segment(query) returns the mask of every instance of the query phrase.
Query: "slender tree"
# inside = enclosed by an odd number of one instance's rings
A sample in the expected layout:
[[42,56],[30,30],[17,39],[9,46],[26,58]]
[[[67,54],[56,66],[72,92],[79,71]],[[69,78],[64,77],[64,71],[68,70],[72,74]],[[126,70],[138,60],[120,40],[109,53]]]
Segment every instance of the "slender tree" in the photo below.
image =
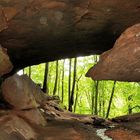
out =
[[[102,109],[102,104],[101,104],[101,100],[103,100],[101,99],[101,92],[99,92],[99,89],[102,88],[101,86],[100,87],[98,86],[98,107],[97,107],[98,108],[98,116],[101,116],[101,109]],[[101,83],[101,82],[100,82]],[[101,84],[100,85],[101,85]]]
[[74,94],[75,88],[76,78],[76,74],[77,70],[76,72],[77,68],[77,58],[74,58],[74,63],[73,76],[73,80],[71,94],[70,98],[69,111],[73,112],[71,111],[73,110],[72,107],[74,103]]
[[59,63],[57,59],[56,64],[56,74],[54,86],[53,93],[53,95],[55,95],[57,90],[58,77],[58,69]]
[[94,86],[92,86],[92,90],[91,101],[91,114],[94,114],[94,110],[95,100],[95,91],[94,93],[95,89],[94,91]]
[[64,99],[64,82],[65,70],[65,58],[63,62],[62,73],[62,97],[61,95],[62,99],[61,98],[63,104]]
[[43,90],[42,88],[43,92],[44,92],[48,94],[48,75],[49,67],[49,63],[47,61],[45,64],[44,77],[43,86]]
[[83,74],[83,72],[76,81],[76,95],[74,103],[74,112],[76,112],[77,103],[79,95],[79,81],[81,78]]
[[106,118],[110,117],[109,116],[111,106],[114,94],[115,90],[116,81],[114,81],[111,94],[108,107],[107,109]]
[[72,63],[72,59],[70,57],[69,62],[69,78],[68,82],[69,80],[68,85],[68,110],[70,108],[70,104],[71,96],[71,73]]
[[60,96],[60,90],[61,78],[62,69],[60,68],[59,67],[58,78],[58,96]]
[[105,117],[105,81],[102,81],[102,116]]
[[78,82],[76,85],[76,95],[74,105],[74,112],[76,112],[77,102],[78,101],[79,89]]
[[98,89],[99,81],[94,81],[95,87],[95,106],[94,115],[98,115],[98,92],[99,94]]
[[102,104],[103,108],[102,112],[103,110],[102,114],[104,115],[101,116],[105,117],[105,100],[103,96],[103,103]]

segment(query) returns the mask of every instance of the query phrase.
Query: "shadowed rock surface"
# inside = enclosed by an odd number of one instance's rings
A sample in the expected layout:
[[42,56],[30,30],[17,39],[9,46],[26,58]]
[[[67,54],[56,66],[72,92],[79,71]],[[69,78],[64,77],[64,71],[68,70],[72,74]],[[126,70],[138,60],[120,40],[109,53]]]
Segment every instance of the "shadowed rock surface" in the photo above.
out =
[[[14,70],[27,66],[57,59],[82,55],[99,54],[107,50],[112,48],[115,43],[115,47],[108,52],[102,55],[101,60],[97,66],[104,61],[108,64],[111,61],[112,65],[105,65],[112,70],[117,70],[110,77],[108,72],[101,72],[102,66],[99,71],[100,72],[99,76],[105,76],[109,79],[132,81],[139,81],[139,45],[140,37],[139,32],[140,14],[140,0],[106,0],[108,1],[100,0],[34,0],[0,0],[0,44],[3,48],[0,47],[0,76],[1,76],[10,72],[12,68],[11,61],[13,64]],[[60,102],[57,98],[46,96],[36,84],[29,78],[25,75],[21,76],[13,75],[13,76],[6,78],[2,84],[2,92],[4,99],[4,104],[5,108],[0,108],[0,140],[103,140],[140,140],[140,114],[136,114],[108,120],[103,119],[96,116],[86,115],[80,115],[74,114],[65,110],[60,107],[59,102]],[[131,65],[124,66],[127,60]],[[126,29],[134,24],[138,24],[127,30]],[[126,74],[124,71],[117,71],[119,66],[119,70],[126,70]],[[94,78],[90,69],[90,76]],[[121,36],[116,43],[115,42],[120,35]],[[105,77],[97,77],[97,78],[105,79]],[[122,33],[125,29],[127,31],[122,34]],[[119,65],[113,65],[117,62]],[[120,68],[120,62],[123,64]],[[131,59],[127,57],[131,55]],[[122,57],[116,57],[120,55]]]
[[71,57],[82,55],[97,54],[101,53],[113,47],[116,40],[121,34],[124,30],[133,25],[140,22],[140,0],[79,0],[78,1],[72,0],[71,1],[67,0],[26,0],[22,1],[16,0],[1,0],[0,3],[0,44],[5,48],[6,48],[15,68],[17,69],[22,68],[29,65],[37,64],[43,62],[54,60],[62,58]]
[[8,73],[12,70],[13,66],[11,62],[7,53],[7,50],[3,48],[0,46],[0,77],[3,76],[3,75]]
[[[15,95],[16,99],[18,95],[20,98],[24,98],[28,101],[27,97],[32,95],[39,94],[43,94],[43,96],[46,96],[45,101],[37,103],[40,105],[33,109],[31,108],[27,108],[23,110],[22,108],[18,108],[18,104],[23,100],[16,100],[16,103],[14,104],[14,108],[8,108],[5,110],[0,108],[0,140],[103,140],[140,140],[140,113],[115,118],[111,120],[106,120],[96,116],[90,115],[82,115],[74,114],[65,110],[65,109],[61,108],[59,104],[60,102],[59,98],[55,97],[47,96],[41,91],[31,79],[24,75],[20,76],[15,75],[5,79],[12,81],[16,78],[16,83],[21,83],[24,81],[23,88],[27,87],[27,83],[34,84],[35,86],[28,87],[29,89],[24,90],[20,90],[20,86],[15,86],[14,92],[10,91],[14,94],[9,94],[8,100],[5,97],[5,99],[10,105]],[[39,96],[36,96],[36,98],[31,98],[30,102],[32,103],[35,99],[36,103]],[[4,85],[9,89],[10,84],[8,83]],[[7,93],[3,90],[3,95]],[[25,93],[30,90],[29,94]],[[28,105],[28,102],[23,103]],[[34,93],[31,91],[36,91]]]
[[90,77],[95,80],[115,80],[122,81],[139,82],[140,80],[140,37],[140,24],[137,24],[129,28],[123,33],[122,34],[116,42],[114,46],[111,50],[108,51],[103,53],[100,57],[100,61],[93,67],[88,71],[87,76]]

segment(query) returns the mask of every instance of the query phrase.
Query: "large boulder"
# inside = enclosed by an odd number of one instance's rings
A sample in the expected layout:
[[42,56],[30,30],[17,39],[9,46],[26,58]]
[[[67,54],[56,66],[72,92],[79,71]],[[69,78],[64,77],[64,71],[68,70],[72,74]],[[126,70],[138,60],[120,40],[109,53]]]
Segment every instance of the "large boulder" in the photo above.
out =
[[33,82],[27,75],[22,75],[20,76],[16,74],[6,79],[5,80],[2,84],[2,92],[5,99],[5,100],[16,108],[19,109],[23,109],[36,108],[38,105],[41,106],[48,100],[49,100],[50,97],[46,95],[45,94],[38,85]]
[[89,77],[90,77],[95,80],[113,80],[124,81],[128,81],[132,82],[132,81],[136,82],[140,81],[140,24],[137,24],[129,28],[119,37],[114,46],[112,49],[102,54],[98,63],[90,69],[86,75]]
[[37,88],[36,87],[35,83],[32,82],[31,79],[30,79],[25,75],[22,76],[14,75],[10,77],[5,80],[2,84],[2,93],[4,97],[4,98],[9,104],[13,106],[14,109],[22,110],[23,109],[27,109],[36,108],[38,107],[38,103],[36,102],[35,95],[40,94],[41,91]]

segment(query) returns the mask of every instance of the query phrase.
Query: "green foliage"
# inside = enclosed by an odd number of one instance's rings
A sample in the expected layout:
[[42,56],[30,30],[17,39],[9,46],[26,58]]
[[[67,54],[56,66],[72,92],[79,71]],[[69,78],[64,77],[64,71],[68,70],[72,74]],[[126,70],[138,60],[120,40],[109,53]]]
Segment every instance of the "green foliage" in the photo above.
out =
[[[86,57],[78,57],[77,60],[77,74],[75,92],[75,98],[77,97],[76,108],[75,112],[77,113],[84,114],[90,114],[94,112],[94,107],[95,93],[95,82],[90,79],[85,77],[85,74],[88,70],[91,67],[96,63],[95,58],[95,56],[90,56]],[[140,96],[140,87],[139,83],[117,82],[116,84],[115,91],[112,103],[109,118],[122,115],[130,113],[129,110],[131,108],[133,113],[134,112],[139,112],[140,110],[139,106]],[[99,81],[98,92],[98,115],[105,117],[107,110],[108,105],[111,94],[112,89],[113,81]],[[31,68],[31,78],[37,83],[43,84],[44,72],[45,68],[45,64],[39,64],[41,65],[33,66]],[[64,72],[65,70],[64,77],[64,100],[63,105],[67,107],[68,105],[68,87],[69,65],[69,60],[65,58]],[[48,80],[49,94],[52,95],[54,86],[55,76],[56,71],[55,67],[56,62],[49,62],[49,75]],[[63,64],[63,60],[59,60],[58,84],[57,91],[56,95],[58,95],[61,100],[62,96],[62,76]],[[29,69],[25,67],[25,73],[29,75]],[[73,64],[72,66],[72,78],[73,76]],[[74,60],[72,58],[72,65]]]

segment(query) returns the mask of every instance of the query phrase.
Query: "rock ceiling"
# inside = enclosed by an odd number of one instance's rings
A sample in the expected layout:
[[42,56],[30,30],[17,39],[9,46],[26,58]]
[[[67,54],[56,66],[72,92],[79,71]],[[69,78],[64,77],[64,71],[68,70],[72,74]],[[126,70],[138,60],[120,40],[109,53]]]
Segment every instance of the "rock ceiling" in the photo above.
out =
[[99,54],[113,47],[116,40],[125,29],[135,24],[140,22],[140,0],[106,0],[108,1],[100,0],[77,0],[79,1],[71,0],[26,0],[22,1],[16,0],[0,0],[0,43],[2,47],[7,48],[7,51],[14,66],[14,68],[19,69],[29,65],[38,64],[42,62],[50,61],[63,58],[70,57],[85,55],[95,54]]

